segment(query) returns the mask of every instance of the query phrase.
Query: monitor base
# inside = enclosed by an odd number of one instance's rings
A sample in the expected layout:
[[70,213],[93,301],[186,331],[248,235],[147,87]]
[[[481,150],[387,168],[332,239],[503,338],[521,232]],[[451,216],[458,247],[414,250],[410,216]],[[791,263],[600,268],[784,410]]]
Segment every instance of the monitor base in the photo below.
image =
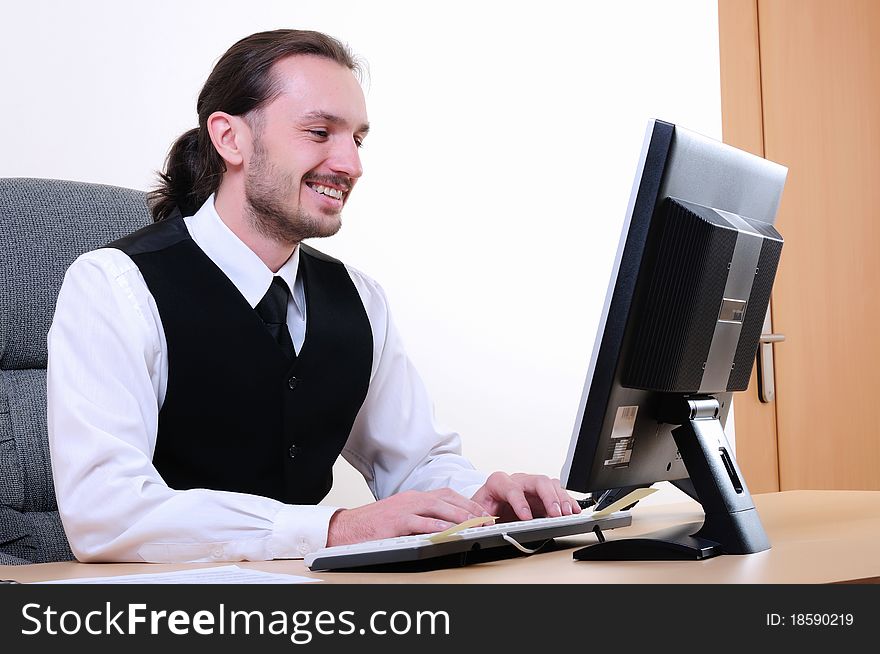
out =
[[686,533],[696,527],[691,525],[689,529],[677,528],[642,537],[606,540],[599,533],[600,542],[583,547],[573,552],[573,559],[581,560],[704,560],[723,553],[721,545],[714,541]]

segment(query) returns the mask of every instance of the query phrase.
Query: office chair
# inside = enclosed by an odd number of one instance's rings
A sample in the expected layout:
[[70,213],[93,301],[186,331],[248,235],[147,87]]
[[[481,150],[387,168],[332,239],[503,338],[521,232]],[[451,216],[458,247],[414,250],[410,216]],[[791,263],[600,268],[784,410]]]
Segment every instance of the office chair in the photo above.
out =
[[53,317],[57,295],[67,268],[81,253],[98,248],[151,222],[144,191],[64,180],[20,178],[0,178],[0,564],[38,563],[74,559],[57,511],[48,447],[46,405],[47,334]]

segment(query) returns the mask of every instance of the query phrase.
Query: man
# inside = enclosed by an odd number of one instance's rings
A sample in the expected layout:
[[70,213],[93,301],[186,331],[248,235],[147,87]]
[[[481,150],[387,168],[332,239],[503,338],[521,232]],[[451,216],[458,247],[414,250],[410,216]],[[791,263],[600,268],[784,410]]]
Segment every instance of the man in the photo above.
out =
[[[445,529],[474,516],[493,515],[510,520],[581,511],[556,480],[538,475],[481,474],[461,455],[458,435],[437,430],[425,389],[402,347],[381,288],[367,276],[300,243],[303,239],[333,235],[340,227],[341,211],[362,173],[358,150],[370,130],[356,62],[342,44],[321,33],[278,29],[241,39],[217,62],[198,99],[199,126],[181,136],[171,149],[160,187],[150,195],[155,224],[78,259],[65,276],[49,337],[49,436],[58,507],[73,550],[79,560],[154,561],[249,560],[298,557],[321,547]],[[318,505],[332,486],[332,465],[340,453],[363,474],[378,501],[352,510]]]

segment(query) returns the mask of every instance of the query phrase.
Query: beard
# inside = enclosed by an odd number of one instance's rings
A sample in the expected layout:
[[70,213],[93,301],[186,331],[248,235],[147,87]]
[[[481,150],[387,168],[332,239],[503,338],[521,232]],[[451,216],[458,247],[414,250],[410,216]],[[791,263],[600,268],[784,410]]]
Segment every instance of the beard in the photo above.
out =
[[307,238],[327,237],[336,234],[341,227],[341,217],[339,213],[316,216],[305,211],[301,207],[290,209],[290,201],[286,194],[303,184],[303,179],[297,179],[294,175],[282,172],[269,161],[259,140],[255,147],[253,160],[245,181],[245,199],[247,216],[253,228],[262,235],[283,244],[293,246]]

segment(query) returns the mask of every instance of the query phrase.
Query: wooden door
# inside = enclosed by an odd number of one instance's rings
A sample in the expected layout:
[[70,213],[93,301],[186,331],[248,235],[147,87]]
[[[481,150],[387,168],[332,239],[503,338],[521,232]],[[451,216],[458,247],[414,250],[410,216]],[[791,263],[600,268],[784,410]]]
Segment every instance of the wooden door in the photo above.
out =
[[[761,66],[758,37],[757,0],[719,0],[719,35],[721,62],[722,129],[724,142],[764,157],[764,146]],[[779,491],[776,414],[776,402],[764,403],[759,400],[757,384],[757,365],[752,370],[748,391],[736,394],[734,402],[737,459],[752,493]],[[784,245],[783,252],[788,254]]]
[[[723,127],[725,140],[790,168],[776,224],[786,240],[773,295],[772,312],[775,331],[785,333],[786,341],[775,348],[776,406],[759,404],[755,387],[735,398],[737,456],[752,491],[799,489],[880,489],[880,263],[880,3],[875,0],[719,0]],[[773,450],[779,471],[773,474]]]

